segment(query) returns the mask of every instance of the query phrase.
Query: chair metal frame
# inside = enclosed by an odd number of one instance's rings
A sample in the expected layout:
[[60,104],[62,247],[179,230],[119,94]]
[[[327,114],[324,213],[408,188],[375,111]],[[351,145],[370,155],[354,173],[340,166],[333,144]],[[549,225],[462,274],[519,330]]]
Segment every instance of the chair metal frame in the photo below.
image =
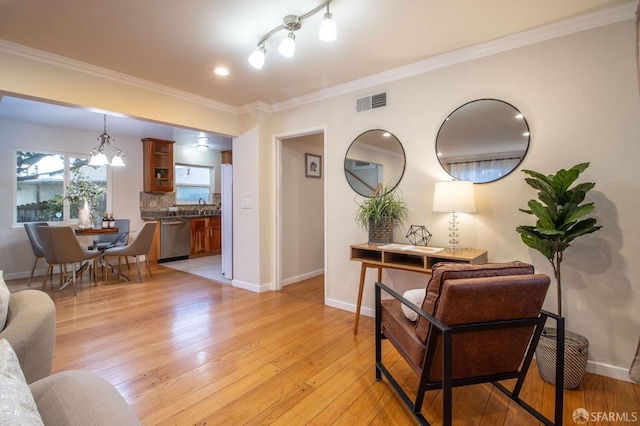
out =
[[[430,315],[384,284],[375,282],[376,346],[376,381],[380,381],[384,375],[420,424],[431,425],[421,413],[425,392],[436,389],[442,389],[443,399],[443,425],[452,425],[452,391],[454,387],[490,382],[513,401],[546,425],[562,426],[564,369],[564,352],[565,318],[541,309],[539,316],[533,318],[465,324],[450,326]],[[420,316],[430,322],[432,332],[429,334],[416,397],[413,401],[382,363],[382,340],[386,338],[381,330],[382,303],[382,290],[414,311]],[[473,378],[453,379],[452,358],[455,351],[452,342],[454,334],[519,327],[534,326],[533,334],[520,368],[515,372]],[[519,398],[521,390],[546,321],[549,317],[557,322],[557,331],[554,422]],[[429,382],[428,377],[430,366],[434,356],[439,336],[442,340],[442,382]],[[514,388],[510,391],[498,381],[508,379],[517,379]]]

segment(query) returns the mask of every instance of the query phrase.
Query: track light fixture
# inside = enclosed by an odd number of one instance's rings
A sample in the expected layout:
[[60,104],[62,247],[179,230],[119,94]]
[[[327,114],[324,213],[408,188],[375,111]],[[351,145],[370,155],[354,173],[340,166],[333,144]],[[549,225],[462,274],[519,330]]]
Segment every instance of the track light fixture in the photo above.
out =
[[264,66],[266,52],[265,43],[271,36],[282,30],[287,30],[288,34],[281,42],[278,48],[278,52],[284,56],[290,58],[294,56],[295,50],[295,31],[299,30],[302,25],[302,21],[314,15],[326,7],[326,13],[324,14],[322,23],[320,27],[319,38],[324,41],[332,41],[336,39],[337,32],[335,23],[329,10],[329,4],[334,0],[327,0],[320,5],[308,12],[300,16],[292,15],[285,16],[283,20],[283,24],[266,33],[258,42],[256,50],[252,53],[248,59],[250,64],[256,69],[260,69]]

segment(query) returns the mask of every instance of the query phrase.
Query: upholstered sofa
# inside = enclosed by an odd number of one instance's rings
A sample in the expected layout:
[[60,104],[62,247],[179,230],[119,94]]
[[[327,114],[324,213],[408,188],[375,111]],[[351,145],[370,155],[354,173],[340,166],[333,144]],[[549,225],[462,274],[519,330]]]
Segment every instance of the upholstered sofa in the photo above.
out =
[[104,379],[90,372],[74,370],[51,375],[55,338],[55,306],[48,294],[37,290],[25,290],[10,294],[5,284],[0,270],[0,424],[14,425],[140,425],[140,421],[114,386]]

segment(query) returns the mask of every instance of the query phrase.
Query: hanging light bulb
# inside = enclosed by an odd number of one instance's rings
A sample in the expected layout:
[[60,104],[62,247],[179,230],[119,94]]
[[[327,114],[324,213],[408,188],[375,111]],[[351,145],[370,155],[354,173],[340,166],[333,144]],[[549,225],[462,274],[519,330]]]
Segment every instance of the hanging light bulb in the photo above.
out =
[[250,56],[248,60],[253,67],[257,69],[262,69],[265,61],[265,56],[266,50],[263,42]]
[[293,31],[291,31],[286,38],[282,40],[278,48],[278,52],[282,55],[288,58],[293,58],[295,51],[295,35]]
[[333,19],[332,20],[332,15],[329,11],[329,3],[327,3],[327,12],[324,14],[322,23],[321,24],[319,32],[319,36],[320,40],[325,41],[334,41],[337,36],[337,32],[336,25]]

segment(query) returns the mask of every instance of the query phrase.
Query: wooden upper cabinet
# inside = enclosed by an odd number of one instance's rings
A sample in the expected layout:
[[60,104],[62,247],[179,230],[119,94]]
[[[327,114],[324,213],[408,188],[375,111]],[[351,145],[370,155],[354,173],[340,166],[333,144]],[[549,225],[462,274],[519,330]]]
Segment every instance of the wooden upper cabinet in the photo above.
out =
[[144,192],[172,192],[174,189],[174,176],[173,141],[169,141],[150,138],[142,139],[143,145],[143,156],[144,164],[143,168],[144,184]]

